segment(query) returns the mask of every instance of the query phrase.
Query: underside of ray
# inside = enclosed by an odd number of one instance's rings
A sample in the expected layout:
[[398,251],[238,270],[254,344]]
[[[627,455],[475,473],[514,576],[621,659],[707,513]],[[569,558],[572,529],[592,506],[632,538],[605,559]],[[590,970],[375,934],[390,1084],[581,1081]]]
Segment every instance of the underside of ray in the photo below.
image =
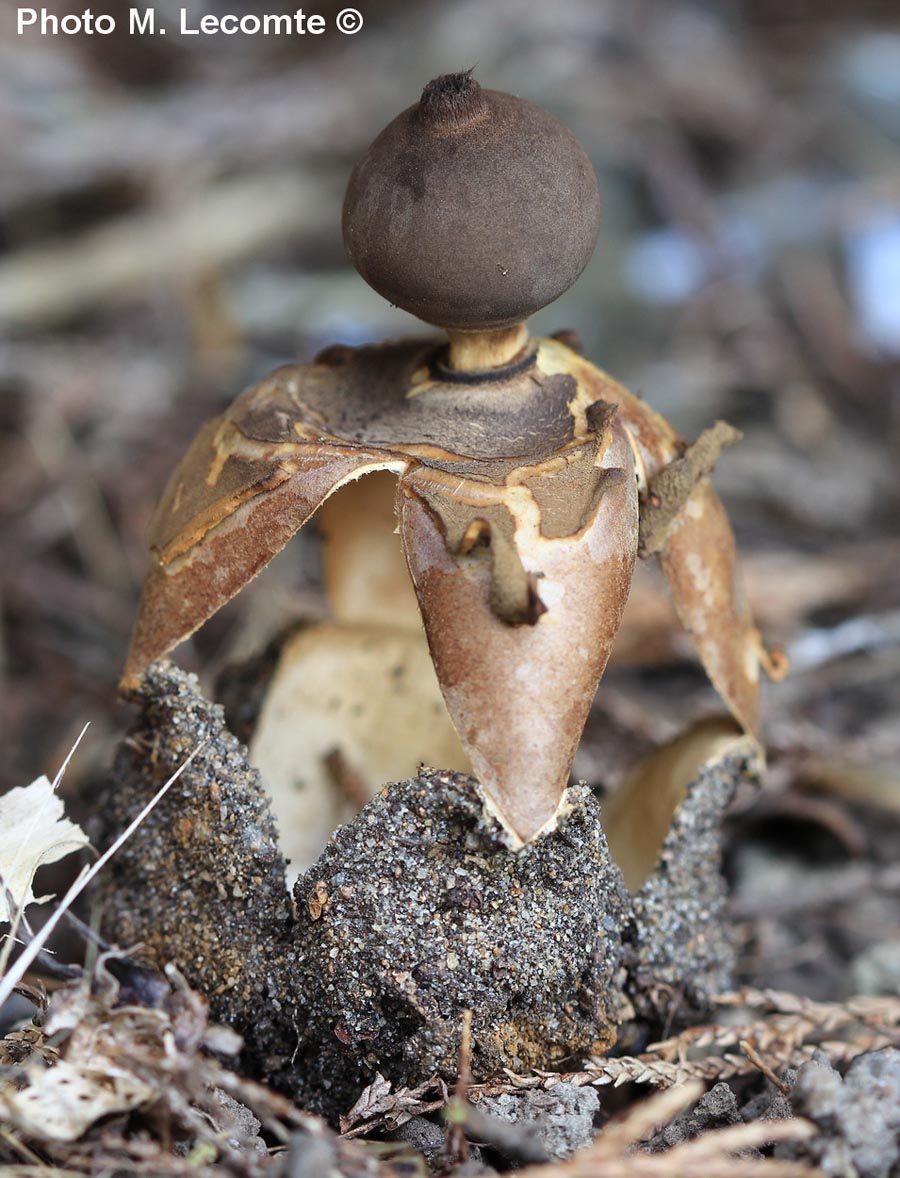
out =
[[680,621],[693,639],[703,666],[714,686],[744,730],[757,737],[759,733],[759,668],[767,658],[743,591],[734,537],[725,510],[708,480],[701,481],[669,529],[659,558]]
[[[199,462],[196,443],[173,477],[154,524],[154,532],[160,536],[172,531],[173,501],[182,517],[181,535],[198,534],[193,545],[180,542],[176,532],[167,549],[181,552],[165,562],[160,557],[146,579],[122,681],[123,688],[133,687],[143,668],[184,641],[256,576],[311,517],[325,500],[345,482],[390,465],[383,456],[359,450],[338,451],[312,447],[267,472],[263,462],[255,470],[261,477],[249,495],[238,499],[232,487],[224,487],[218,518],[210,496],[209,463]],[[195,517],[189,512],[192,499],[199,506]]]
[[554,826],[578,741],[617,631],[630,585],[637,544],[637,497],[628,444],[620,429],[604,457],[604,469],[594,469],[598,483],[609,476],[607,490],[597,498],[586,528],[575,535],[548,540],[527,526],[528,500],[521,495],[510,503],[519,558],[547,607],[529,623],[509,624],[492,609],[492,580],[497,566],[448,546],[448,530],[443,517],[458,520],[459,504],[446,490],[417,486],[417,471],[400,480],[399,513],[402,542],[419,602],[432,656],[448,711],[493,810],[502,821],[514,846],[525,843]]
[[[699,657],[713,685],[745,731],[757,737],[759,730],[759,669],[772,666],[744,596],[735,541],[727,515],[708,478],[700,476],[692,492],[663,530],[642,524],[643,536],[658,533],[648,548],[656,551],[679,619],[693,638]],[[643,470],[643,480],[651,486],[659,480],[666,485],[665,470],[682,462],[690,452],[670,424],[626,388],[600,372],[596,394],[618,406],[620,417],[632,436]],[[718,449],[734,440],[734,431],[721,423],[703,435],[694,449],[711,448],[711,454],[698,456],[698,472],[710,470]],[[641,513],[655,510],[645,498]]]

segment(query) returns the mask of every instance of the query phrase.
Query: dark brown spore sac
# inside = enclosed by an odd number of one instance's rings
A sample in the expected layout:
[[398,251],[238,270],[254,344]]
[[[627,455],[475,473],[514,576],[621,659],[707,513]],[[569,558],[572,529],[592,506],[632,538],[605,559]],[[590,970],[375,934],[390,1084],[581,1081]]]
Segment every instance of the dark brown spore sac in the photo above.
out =
[[433,324],[451,329],[485,330],[518,324],[562,293],[579,276],[594,250],[599,224],[599,191],[591,164],[574,135],[550,113],[513,95],[482,88],[468,73],[440,76],[426,86],[420,101],[396,117],[373,142],[350,176],[343,211],[343,236],[348,255],[364,279],[390,302]]

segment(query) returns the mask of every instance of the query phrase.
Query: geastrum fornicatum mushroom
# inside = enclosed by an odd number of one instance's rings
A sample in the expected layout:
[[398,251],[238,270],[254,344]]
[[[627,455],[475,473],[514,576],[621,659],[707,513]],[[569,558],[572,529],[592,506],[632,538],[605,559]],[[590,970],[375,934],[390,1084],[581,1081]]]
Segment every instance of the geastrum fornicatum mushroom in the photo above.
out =
[[155,565],[146,583],[126,669],[125,684],[187,637],[248,583],[333,494],[323,511],[326,586],[337,623],[404,633],[418,643],[422,627],[398,568],[402,548],[443,699],[463,751],[515,847],[554,827],[578,741],[622,617],[636,556],[658,555],[678,613],[716,687],[744,732],[756,734],[759,665],[769,662],[740,591],[733,532],[707,476],[720,449],[737,435],[721,422],[689,447],[660,415],[557,338],[531,340],[524,320],[571,286],[591,256],[598,230],[599,199],[595,172],[577,140],[556,118],[525,100],[486,89],[467,73],[436,78],[376,139],[351,175],[343,213],[345,247],[363,278],[393,303],[448,332],[448,341],[399,341],[371,347],[329,349],[312,364],[282,367],[203,427],[169,483],[152,525]]

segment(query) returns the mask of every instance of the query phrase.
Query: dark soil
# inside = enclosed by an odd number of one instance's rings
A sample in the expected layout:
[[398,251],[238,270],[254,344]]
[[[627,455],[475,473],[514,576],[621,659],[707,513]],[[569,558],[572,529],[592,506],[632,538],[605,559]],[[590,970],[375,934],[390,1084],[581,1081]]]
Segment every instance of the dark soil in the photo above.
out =
[[102,877],[103,933],[121,947],[140,943],[148,960],[160,967],[170,961],[210,999],[212,1015],[245,1035],[247,1062],[255,1073],[333,1119],[345,1113],[378,1072],[397,1087],[458,1074],[463,1011],[474,1011],[470,1068],[475,1079],[560,1065],[610,1049],[623,1023],[639,1016],[627,1039],[710,1013],[709,998],[730,985],[734,957],[719,866],[722,818],[744,768],[741,756],[709,765],[690,788],[661,853],[658,867],[633,900],[607,850],[598,800],[586,785],[571,786],[558,830],[517,853],[507,851],[498,822],[486,817],[477,783],[464,776],[424,770],[411,781],[386,786],[355,821],[339,829],[316,864],[297,880],[292,907],[284,884],[285,867],[264,791],[241,746],[225,727],[222,709],[203,700],[194,678],[165,663],[156,663],[136,698],[142,714],[123,744],[94,819],[95,842],[107,845],[194,751],[198,752]]

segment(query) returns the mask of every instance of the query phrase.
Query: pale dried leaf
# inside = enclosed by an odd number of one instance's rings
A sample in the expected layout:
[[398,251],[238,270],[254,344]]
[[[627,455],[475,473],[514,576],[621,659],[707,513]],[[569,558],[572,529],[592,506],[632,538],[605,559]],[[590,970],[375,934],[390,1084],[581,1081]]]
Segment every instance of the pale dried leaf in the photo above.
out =
[[77,824],[65,817],[63,804],[47,776],[41,776],[28,786],[13,788],[0,798],[0,876],[3,885],[0,889],[0,922],[9,922],[13,919],[8,900],[9,894],[16,909],[21,910],[33,903],[42,903],[53,898],[49,896],[35,897],[32,891],[33,876],[39,867],[59,860],[88,844],[88,838]]
[[376,1078],[362,1093],[350,1111],[341,1118],[341,1134],[349,1138],[371,1132],[376,1127],[397,1128],[416,1116],[438,1109],[446,1103],[447,1095],[443,1084],[434,1077],[413,1089],[403,1087],[394,1091],[390,1083],[380,1073],[376,1073]]
[[51,1068],[36,1064],[25,1069],[29,1086],[19,1089],[8,1083],[0,1091],[0,1117],[20,1132],[37,1141],[75,1141],[93,1124],[109,1114],[132,1111],[156,1098],[155,1089],[130,1072],[118,1067],[108,1058],[96,1057],[91,1066],[60,1060]]
[[359,1097],[347,1114],[341,1119],[341,1130],[345,1133],[354,1125],[362,1121],[367,1120],[384,1111],[387,1107],[386,1103],[392,1092],[391,1083],[378,1071],[374,1080],[361,1093]]

